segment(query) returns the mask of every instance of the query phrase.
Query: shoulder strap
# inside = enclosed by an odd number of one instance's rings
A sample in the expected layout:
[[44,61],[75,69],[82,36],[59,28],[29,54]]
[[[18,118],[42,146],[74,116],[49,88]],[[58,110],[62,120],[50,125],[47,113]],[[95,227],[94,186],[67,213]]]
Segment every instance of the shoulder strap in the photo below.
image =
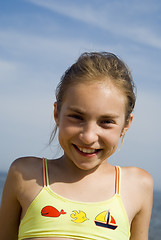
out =
[[116,173],[115,178],[115,194],[120,194],[120,190],[121,180],[121,168],[119,166],[115,166],[115,175]]
[[45,158],[43,158],[43,181],[44,187],[49,185],[48,169],[47,164],[47,159]]

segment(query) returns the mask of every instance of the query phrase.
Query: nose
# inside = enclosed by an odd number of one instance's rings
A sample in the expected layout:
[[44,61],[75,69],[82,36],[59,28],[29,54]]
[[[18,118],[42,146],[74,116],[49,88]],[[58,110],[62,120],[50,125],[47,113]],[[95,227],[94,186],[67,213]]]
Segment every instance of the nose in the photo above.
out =
[[81,132],[80,133],[80,139],[83,143],[88,145],[92,144],[97,141],[98,141],[99,136],[98,132],[98,128],[97,124],[91,123],[86,123],[82,128]]

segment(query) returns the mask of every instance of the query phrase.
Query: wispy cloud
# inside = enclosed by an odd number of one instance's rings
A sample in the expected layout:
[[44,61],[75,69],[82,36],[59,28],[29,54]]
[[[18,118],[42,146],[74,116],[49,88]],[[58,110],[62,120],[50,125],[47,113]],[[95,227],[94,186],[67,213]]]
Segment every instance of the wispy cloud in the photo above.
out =
[[[144,8],[141,7],[140,2],[136,3],[137,4],[132,3],[125,5],[121,4],[111,3],[103,1],[103,5],[99,4],[97,8],[94,4],[90,4],[87,2],[84,4],[79,4],[78,2],[70,1],[62,1],[40,0],[27,0],[36,5],[47,9],[51,11],[59,13],[66,16],[83,22],[89,24],[91,24],[99,28],[110,32],[123,37],[139,43],[145,44],[149,46],[161,49],[161,33],[156,32],[150,27],[145,26],[143,21],[143,17],[141,14],[141,10],[145,14],[149,14],[150,11],[156,11],[157,9],[153,3],[153,8],[151,8],[151,3]],[[135,14],[139,13],[138,19],[134,21],[133,17],[135,9]],[[132,13],[132,16],[129,15],[129,12]],[[122,15],[122,11],[126,12]]]
[[35,52],[38,56],[39,55],[45,54],[41,57],[44,57],[44,55],[48,55],[49,56],[53,54],[54,53],[58,53],[62,52],[62,48],[65,55],[71,53],[77,49],[78,49],[78,46],[89,46],[89,43],[84,39],[72,39],[71,37],[67,38],[61,38],[56,36],[54,37],[45,37],[41,35],[29,34],[27,34],[21,33],[16,30],[15,31],[11,30],[5,30],[7,31],[0,30],[0,47],[4,47],[7,52],[7,50],[11,51],[10,54],[14,54],[15,56],[19,56],[32,53],[33,56]]
[[[9,63],[11,69],[11,58],[15,62],[21,62],[21,64],[24,62],[28,62],[29,66],[33,61],[35,65],[48,60],[48,64],[52,64],[58,61],[62,61],[63,56],[63,63],[68,62],[68,65],[71,58],[75,60],[82,52],[87,51],[91,51],[96,50],[98,51],[104,49],[119,49],[119,47],[114,44],[107,44],[109,43],[101,44],[94,43],[83,37],[81,38],[77,38],[74,36],[65,37],[55,36],[44,36],[43,34],[27,33],[22,33],[17,30],[13,30],[7,29],[9,30],[0,30],[0,46],[3,51],[10,59],[10,63],[0,61],[1,69],[5,65],[4,72],[7,67],[9,70]],[[1,58],[4,56],[1,54]],[[12,67],[13,69],[13,64]]]
[[[35,53],[40,54],[44,53],[49,54],[52,50],[52,52],[57,50],[58,52],[61,47],[62,47],[62,43],[64,45],[64,49],[66,49],[68,42],[63,40],[54,38],[44,37],[40,35],[36,35],[33,33],[34,34],[21,33],[16,30],[7,30],[5,31],[0,31],[0,45],[1,47],[5,47],[6,51],[8,48],[13,51],[12,52],[13,54],[18,56],[23,55],[25,54],[23,53]],[[20,51],[16,51],[18,50],[22,50],[22,52]],[[65,44],[66,42],[66,46]]]
[[133,29],[129,28],[124,29],[124,33],[126,31],[127,36],[129,36],[129,38],[132,38],[141,43],[144,45],[145,44],[150,46],[153,47],[160,49],[161,49],[161,35],[157,34],[151,30],[147,28],[143,27],[134,27]]

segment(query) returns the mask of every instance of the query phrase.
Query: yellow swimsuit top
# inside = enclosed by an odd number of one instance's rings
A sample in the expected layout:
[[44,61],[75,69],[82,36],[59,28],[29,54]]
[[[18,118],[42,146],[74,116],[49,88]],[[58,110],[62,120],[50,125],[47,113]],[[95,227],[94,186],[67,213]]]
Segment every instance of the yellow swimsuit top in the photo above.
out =
[[39,238],[58,237],[75,239],[84,240],[129,240],[130,236],[130,231],[128,218],[120,195],[121,169],[120,167],[116,167],[115,194],[111,199],[105,201],[97,202],[80,202],[67,199],[57,194],[51,190],[49,183],[47,164],[47,160],[43,158],[43,172],[44,186],[40,192],[33,201],[28,208],[26,213],[24,217],[21,221],[19,228],[19,232],[18,239],[20,240],[30,238]]

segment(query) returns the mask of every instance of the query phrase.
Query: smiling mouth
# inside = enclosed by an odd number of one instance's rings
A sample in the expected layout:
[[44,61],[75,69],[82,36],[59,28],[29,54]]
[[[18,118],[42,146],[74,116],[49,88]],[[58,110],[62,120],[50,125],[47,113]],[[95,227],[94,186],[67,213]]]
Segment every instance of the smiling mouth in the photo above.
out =
[[96,149],[86,148],[78,147],[78,146],[73,144],[73,145],[76,149],[77,150],[82,153],[87,154],[95,154],[101,151],[103,149]]

